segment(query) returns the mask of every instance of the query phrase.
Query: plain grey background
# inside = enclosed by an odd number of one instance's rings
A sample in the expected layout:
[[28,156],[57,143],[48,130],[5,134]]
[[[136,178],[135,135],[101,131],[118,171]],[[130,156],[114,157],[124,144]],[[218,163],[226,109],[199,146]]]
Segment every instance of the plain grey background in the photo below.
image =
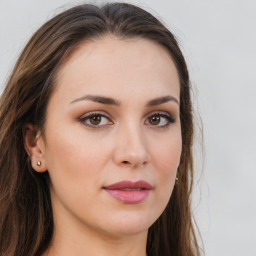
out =
[[[197,154],[196,166],[197,178],[194,195],[193,206],[205,247],[205,255],[210,256],[256,256],[256,188],[255,184],[256,174],[255,162],[256,142],[256,117],[255,113],[256,105],[256,49],[256,0],[169,0],[144,0],[142,1],[129,1],[146,9],[161,19],[177,37],[188,64],[194,93],[193,94],[195,107],[203,122],[204,140],[203,159],[200,147],[200,140],[196,143],[195,150]],[[15,62],[19,53],[29,38],[41,25],[55,14],[82,1],[51,0],[0,0],[0,94],[2,90],[9,73]],[[90,1],[98,4],[104,1]]]

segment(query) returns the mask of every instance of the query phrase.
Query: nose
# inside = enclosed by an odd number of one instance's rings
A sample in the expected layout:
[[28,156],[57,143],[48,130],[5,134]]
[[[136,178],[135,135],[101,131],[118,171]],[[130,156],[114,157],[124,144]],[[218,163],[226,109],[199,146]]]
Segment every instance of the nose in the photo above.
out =
[[122,166],[126,166],[131,168],[135,168],[141,166],[141,167],[147,165],[150,161],[150,155],[147,148],[146,138],[142,131],[143,130],[138,127],[132,127],[131,124],[128,128],[127,125],[125,128],[120,130],[118,135],[117,137],[114,154],[114,161],[117,165]]

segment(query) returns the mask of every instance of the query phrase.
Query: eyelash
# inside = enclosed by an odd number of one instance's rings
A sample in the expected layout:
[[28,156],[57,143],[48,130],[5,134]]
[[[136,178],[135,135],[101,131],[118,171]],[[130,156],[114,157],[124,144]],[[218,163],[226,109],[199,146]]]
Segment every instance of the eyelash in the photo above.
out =
[[110,123],[111,124],[106,124],[106,125],[110,125],[114,123],[110,120],[110,118],[103,114],[98,112],[93,112],[81,117],[82,118],[78,118],[79,122],[80,122],[84,125],[91,128],[100,128],[105,125],[98,125],[88,124],[85,122],[91,118],[95,117],[106,118]]
[[168,128],[171,124],[175,123],[176,119],[171,115],[166,113],[160,112],[155,112],[153,113],[152,113],[148,116],[146,120],[147,120],[148,122],[149,118],[156,117],[164,118],[166,120],[166,124],[162,125],[155,125],[149,124],[147,125],[152,125],[153,127],[162,128]]
[[[100,128],[103,126],[109,125],[113,124],[109,117],[99,112],[93,112],[79,118],[78,119],[79,122],[88,127],[93,128]],[[145,123],[154,127],[161,128],[167,128],[173,123],[175,123],[176,119],[171,115],[166,113],[158,112],[154,112],[147,116]],[[91,118],[95,117],[106,118],[110,124],[96,125],[98,124],[89,124],[85,122]],[[151,124],[148,122],[149,118],[153,118],[151,117],[158,117],[163,118],[166,120],[166,124],[162,125],[155,125]],[[101,119],[100,121],[102,121]]]

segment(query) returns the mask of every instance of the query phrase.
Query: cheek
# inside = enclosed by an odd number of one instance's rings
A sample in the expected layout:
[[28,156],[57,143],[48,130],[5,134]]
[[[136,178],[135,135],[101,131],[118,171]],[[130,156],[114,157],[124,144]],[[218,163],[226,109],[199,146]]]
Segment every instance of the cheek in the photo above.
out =
[[157,164],[159,171],[163,172],[163,174],[170,175],[170,172],[176,171],[179,165],[180,161],[182,146],[182,141],[181,136],[178,132],[177,136],[174,136],[170,139],[163,140],[162,143],[158,143],[154,148],[154,153],[152,154],[154,158],[154,162]]
[[99,144],[94,136],[86,136],[86,133],[73,129],[72,133],[67,129],[60,129],[57,134],[53,132],[48,133],[47,141],[49,142],[46,149],[46,162],[51,181],[51,188],[55,195],[55,202],[59,200],[66,208],[75,209],[78,211],[77,206],[81,207],[81,202],[93,203],[92,202],[101,186],[102,182],[102,177],[98,174],[101,174],[104,167],[109,156],[107,155],[110,150],[101,143],[99,146]]
[[88,200],[89,201],[93,199],[104,181],[104,171],[110,158],[111,151],[109,148],[111,144],[102,143],[102,139],[98,139],[99,135],[91,133],[85,133],[84,129],[73,127],[73,129],[62,128],[55,132],[48,133],[47,141],[49,142],[47,145],[47,157],[46,161],[52,185],[52,188],[60,199],[66,198],[65,201],[81,204],[80,200]]
[[[71,176],[78,175],[80,171],[82,176],[86,172],[93,173],[97,170],[97,166],[102,164],[107,158],[107,152],[109,151],[102,143],[98,145],[100,141],[91,134],[86,134],[82,128],[78,129],[77,130],[75,126],[73,129],[62,129],[55,132],[48,133],[47,141],[49,142],[47,149],[46,156],[47,166],[50,172],[52,170],[58,170],[60,167],[64,170],[69,171],[73,175]],[[99,149],[100,147],[101,154],[99,154]]]
[[164,140],[160,145],[160,142],[156,148],[155,146],[153,157],[154,155],[153,162],[155,163],[156,173],[156,177],[157,185],[159,186],[160,190],[159,196],[161,199],[166,198],[167,201],[170,198],[175,182],[178,166],[179,166],[182,147],[182,141],[181,137],[178,133],[176,136],[169,140]]

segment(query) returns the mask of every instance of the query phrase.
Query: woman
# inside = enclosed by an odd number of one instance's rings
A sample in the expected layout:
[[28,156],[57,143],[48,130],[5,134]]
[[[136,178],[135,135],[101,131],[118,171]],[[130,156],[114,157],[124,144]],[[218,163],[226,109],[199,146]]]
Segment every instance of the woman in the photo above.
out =
[[191,185],[193,181],[192,148],[193,131],[192,112],[190,97],[189,76],[184,58],[173,35],[154,16],[139,8],[128,4],[116,3],[102,6],[83,5],[72,8],[58,15],[42,26],[33,36],[20,56],[1,97],[0,106],[0,153],[0,255],[7,255],[138,255],[168,255],[183,256],[200,255],[194,231],[190,206]]

